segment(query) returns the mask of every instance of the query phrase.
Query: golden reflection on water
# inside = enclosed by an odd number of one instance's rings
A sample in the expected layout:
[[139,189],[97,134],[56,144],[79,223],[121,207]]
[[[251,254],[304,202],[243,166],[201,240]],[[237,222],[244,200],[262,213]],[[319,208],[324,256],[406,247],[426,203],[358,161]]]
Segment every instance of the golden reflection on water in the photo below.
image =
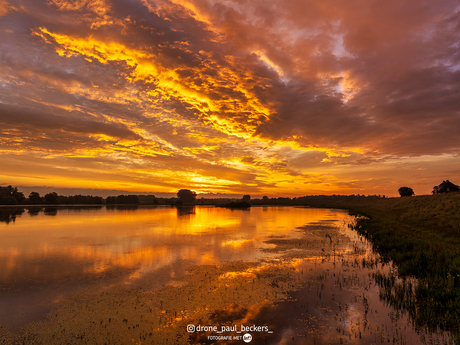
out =
[[[367,241],[345,225],[354,219],[341,211],[285,207],[254,207],[247,211],[202,207],[177,209],[161,207],[130,210],[109,209],[76,211],[61,209],[52,216],[40,213],[32,218],[23,215],[13,223],[0,225],[0,286],[14,287],[19,281],[26,285],[54,283],[84,285],[81,281],[95,276],[100,281],[115,277],[115,284],[94,288],[82,289],[72,296],[62,297],[44,323],[28,324],[20,333],[14,334],[0,327],[0,336],[40,343],[54,344],[69,343],[78,338],[83,343],[189,344],[194,343],[207,343],[207,335],[217,335],[211,332],[187,333],[187,325],[236,326],[262,325],[274,333],[253,331],[254,343],[281,344],[355,344],[374,343],[419,344],[421,339],[406,316],[402,316],[380,300],[378,286],[373,283],[371,276],[376,269],[386,273],[394,268],[381,262]],[[0,322],[11,319],[10,314],[24,295],[8,293],[0,297],[0,305],[12,297],[16,298],[7,313],[0,312]],[[448,335],[441,334],[437,340],[448,342]],[[59,301],[55,288],[52,293],[54,301]],[[153,288],[148,283],[160,280]],[[233,331],[226,334],[239,335]]]
[[64,209],[58,208],[56,212],[42,212],[33,216],[25,213],[18,217],[14,223],[0,223],[0,283],[6,284],[13,279],[23,281],[38,279],[45,282],[48,276],[57,279],[64,265],[66,277],[71,272],[75,275],[99,274],[117,268],[130,269],[129,277],[133,279],[141,277],[145,273],[154,271],[180,261],[186,261],[192,264],[214,264],[225,261],[236,260],[252,260],[268,255],[262,253],[257,249],[273,247],[263,243],[271,236],[281,236],[288,237],[297,236],[296,228],[309,223],[315,223],[333,216],[330,210],[283,207],[253,207],[250,211],[234,210],[199,206],[192,208],[150,207],[123,210],[117,209]]

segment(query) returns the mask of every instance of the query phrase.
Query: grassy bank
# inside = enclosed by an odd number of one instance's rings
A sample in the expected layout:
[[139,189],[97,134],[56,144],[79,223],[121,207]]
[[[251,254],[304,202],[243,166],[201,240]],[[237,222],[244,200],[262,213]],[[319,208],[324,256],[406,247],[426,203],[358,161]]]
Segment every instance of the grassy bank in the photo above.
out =
[[460,325],[460,193],[396,198],[352,198],[328,197],[311,201],[309,205],[319,207],[332,207],[348,209],[353,214],[367,216],[358,220],[356,229],[372,241],[376,249],[385,260],[393,260],[397,265],[399,275],[404,278],[410,276],[418,278],[418,282],[415,287],[408,290],[406,282],[398,283],[391,277],[378,277],[377,281],[382,287],[388,301],[398,307],[408,310],[417,326],[427,326],[434,330],[438,328],[453,331],[457,343],[459,343]]

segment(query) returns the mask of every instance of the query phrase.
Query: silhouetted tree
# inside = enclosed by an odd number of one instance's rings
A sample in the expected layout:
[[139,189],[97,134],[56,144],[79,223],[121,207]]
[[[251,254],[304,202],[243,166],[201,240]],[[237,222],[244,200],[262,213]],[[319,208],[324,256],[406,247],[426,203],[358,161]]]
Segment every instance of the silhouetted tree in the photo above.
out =
[[182,189],[177,192],[177,197],[184,203],[194,203],[196,199],[196,193],[192,191],[186,189]]
[[0,205],[16,205],[18,204],[17,200],[14,197],[7,195],[3,196],[0,196]]
[[47,194],[44,196],[45,203],[50,204],[57,204],[58,202],[58,196],[56,192],[52,192]]
[[139,200],[140,204],[158,204],[158,199],[157,201],[154,195],[138,195]]
[[18,192],[18,191],[17,187],[15,187],[12,194],[14,198],[19,202],[17,203],[23,203],[25,200],[26,199],[23,193],[22,192]]
[[249,195],[243,195],[243,196],[242,200],[246,202],[249,202],[251,200],[251,196]]
[[87,195],[86,196],[82,195],[74,195],[72,196],[59,196],[59,203],[62,204],[101,204],[103,203],[103,199],[102,197]]
[[408,187],[400,187],[398,190],[399,193],[401,197],[407,196],[411,196],[414,195],[414,192],[412,188]]
[[223,208],[238,209],[247,209],[251,207],[251,206],[248,202],[244,201],[240,201],[236,202],[232,201],[233,202],[218,205],[218,206]]
[[23,193],[18,191],[18,187],[14,187],[14,188],[10,185],[6,187],[0,187],[0,204],[7,205],[15,205],[21,203],[25,200],[25,197]]
[[106,204],[116,204],[117,202],[117,198],[114,196],[110,196],[106,198]]
[[118,195],[117,197],[113,196],[110,196],[106,198],[106,204],[139,204],[139,197],[136,195]]
[[119,195],[116,200],[117,204],[139,204],[139,199],[137,195]]
[[28,197],[30,205],[31,204],[38,204],[42,202],[42,198],[41,198],[39,193],[37,192],[31,192]]

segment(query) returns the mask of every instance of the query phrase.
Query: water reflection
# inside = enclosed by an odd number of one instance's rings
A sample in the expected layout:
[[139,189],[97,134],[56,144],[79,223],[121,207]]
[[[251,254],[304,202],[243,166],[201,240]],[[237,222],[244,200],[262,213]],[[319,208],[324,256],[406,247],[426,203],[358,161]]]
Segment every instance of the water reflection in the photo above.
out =
[[176,207],[177,211],[177,215],[178,217],[183,216],[192,215],[196,214],[195,210],[195,206],[178,206]]
[[58,211],[58,208],[56,207],[45,207],[44,210],[44,214],[48,216],[56,216]]
[[139,208],[139,205],[106,205],[106,209],[110,211],[119,210],[135,210]]
[[[72,208],[60,209],[55,207],[35,208],[29,209],[28,218],[26,214],[12,226],[5,224],[1,229],[0,259],[10,264],[1,266],[0,283],[4,284],[9,277],[41,279],[42,273],[37,273],[37,266],[47,267],[43,271],[54,272],[56,262],[71,261],[82,271],[91,271],[100,272],[111,266],[130,267],[164,265],[174,260],[190,260],[196,264],[245,259],[249,260],[264,256],[256,249],[273,247],[264,243],[268,236],[295,236],[297,227],[326,217],[330,212],[326,210],[286,209],[273,208],[269,214],[261,209],[255,209],[251,212],[234,211],[209,207],[154,207],[143,208],[121,207],[115,206],[104,209],[84,208]],[[24,213],[23,209],[8,212],[9,219],[13,219],[14,215]],[[31,268],[30,272],[24,271],[26,266]],[[34,262],[33,266],[24,264]],[[53,216],[53,220],[44,216]]]
[[[29,208],[26,214],[23,208],[2,209],[5,221],[0,224],[0,302],[9,303],[14,309],[3,308],[0,312],[0,322],[22,324],[24,309],[34,317],[31,307],[50,303],[46,294],[54,295],[80,287],[119,283],[132,284],[154,274],[151,284],[157,286],[167,283],[174,276],[181,276],[190,265],[214,264],[234,260],[255,260],[268,256],[260,248],[270,248],[274,245],[263,243],[270,236],[297,237],[296,228],[310,222],[316,222],[331,216],[331,211],[272,207],[268,209],[255,208],[249,212],[201,206],[194,207],[128,206],[108,206],[104,207],[61,207]],[[27,294],[27,305],[23,301]]]
[[24,208],[20,207],[0,207],[0,222],[10,223],[11,222],[15,222],[17,216],[22,214],[24,212]]
[[41,212],[43,208],[41,207],[28,207],[27,209],[29,214],[32,216],[36,216],[37,215]]
[[[96,339],[110,343],[169,343],[219,343],[207,338],[212,332],[187,333],[186,328],[189,324],[204,324],[221,327],[261,325],[273,332],[252,332],[254,343],[281,344],[364,344],[372,343],[419,344],[421,340],[408,318],[379,300],[379,289],[372,277],[376,270],[387,274],[394,268],[382,262],[365,240],[346,225],[354,219],[342,211],[285,207],[254,207],[246,211],[199,206],[193,207],[157,207],[119,208],[115,207],[102,208],[58,209],[53,217],[46,216],[44,210],[23,214],[14,222],[0,224],[0,321],[15,326],[34,320],[48,310],[54,309],[47,323],[32,325],[20,339],[41,334],[57,343],[68,343],[77,338],[83,343]],[[224,342],[230,344],[242,343],[240,338]],[[435,339],[441,343],[449,341],[441,335]],[[67,298],[69,290],[77,293],[71,298]],[[239,336],[234,331],[223,335]]]

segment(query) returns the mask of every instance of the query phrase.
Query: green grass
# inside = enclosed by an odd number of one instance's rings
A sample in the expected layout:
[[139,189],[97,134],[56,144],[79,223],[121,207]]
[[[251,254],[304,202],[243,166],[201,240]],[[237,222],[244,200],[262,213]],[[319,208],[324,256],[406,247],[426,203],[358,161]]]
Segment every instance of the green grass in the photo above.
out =
[[440,329],[452,331],[456,342],[460,343],[460,192],[450,194],[395,198],[359,198],[327,197],[310,200],[309,206],[345,208],[353,214],[367,216],[357,220],[356,230],[371,241],[384,260],[392,260],[398,266],[398,275],[403,278],[408,276],[417,278],[419,282],[413,287],[405,281],[399,283],[391,277],[376,276],[376,281],[383,289],[383,297],[394,306],[408,311],[417,326],[425,326],[433,330]]

